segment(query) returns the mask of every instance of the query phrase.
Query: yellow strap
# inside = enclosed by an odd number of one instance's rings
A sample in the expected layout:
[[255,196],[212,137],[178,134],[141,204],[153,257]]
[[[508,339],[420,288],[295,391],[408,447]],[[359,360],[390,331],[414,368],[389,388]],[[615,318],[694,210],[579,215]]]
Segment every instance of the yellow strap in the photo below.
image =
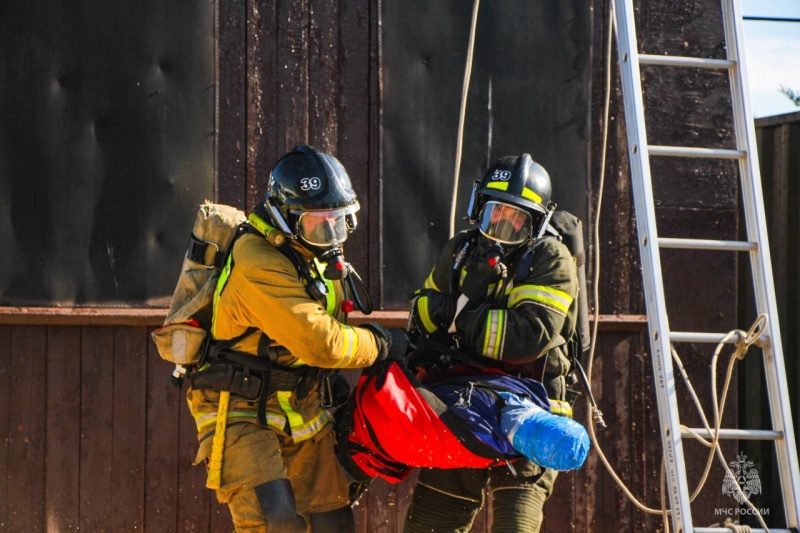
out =
[[208,477],[206,487],[210,489],[219,489],[221,485],[221,471],[225,439],[227,416],[230,397],[230,391],[221,391],[220,394],[215,433],[213,439],[209,467]]
[[550,398],[551,414],[562,416],[569,418],[573,418],[573,413],[571,405],[568,402]]

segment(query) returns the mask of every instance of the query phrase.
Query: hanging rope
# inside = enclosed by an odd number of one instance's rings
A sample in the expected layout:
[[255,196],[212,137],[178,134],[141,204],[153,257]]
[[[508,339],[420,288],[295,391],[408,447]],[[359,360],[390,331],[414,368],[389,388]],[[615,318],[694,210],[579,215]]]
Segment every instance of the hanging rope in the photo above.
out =
[[[601,152],[601,167],[593,230],[594,252],[593,300],[595,312],[592,328],[592,332],[587,367],[587,374],[590,384],[597,340],[599,321],[599,314],[600,236],[599,231],[608,144],[609,114],[610,109],[612,40],[613,34],[616,29],[614,23],[614,5],[613,0],[610,4],[605,63],[605,91],[603,132]],[[651,514],[663,514],[664,510],[651,508],[640,502],[618,475],[604,453],[597,440],[593,418],[588,425],[589,434],[593,447],[609,474],[630,501],[643,512]],[[591,413],[592,404],[586,403]]]
[[461,105],[459,117],[459,124],[457,136],[457,145],[456,150],[454,179],[451,200],[449,235],[451,239],[455,234],[455,225],[457,198],[463,142],[463,134],[467,103],[467,99],[471,76],[475,37],[480,0],[474,0],[471,25],[462,91]]

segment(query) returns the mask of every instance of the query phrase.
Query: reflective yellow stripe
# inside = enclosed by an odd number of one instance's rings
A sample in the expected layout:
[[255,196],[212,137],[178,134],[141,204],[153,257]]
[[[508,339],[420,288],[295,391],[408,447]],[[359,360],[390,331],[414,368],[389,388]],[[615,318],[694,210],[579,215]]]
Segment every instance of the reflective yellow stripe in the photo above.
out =
[[417,301],[417,308],[418,314],[422,322],[424,327],[428,333],[434,332],[437,328],[436,324],[434,324],[430,317],[428,306],[428,296],[422,296]]
[[573,413],[571,405],[568,402],[554,399],[549,399],[552,414],[562,416],[569,418],[573,418]]
[[[321,410],[320,413],[308,422],[305,422],[295,427],[290,424],[293,441],[298,442],[311,438],[322,429],[327,422],[331,420],[332,416],[328,411]],[[285,415],[267,411],[266,415],[267,425],[272,428],[279,431],[285,431],[287,419]],[[199,434],[209,428],[216,425],[217,417],[217,412],[200,415],[196,420]],[[227,417],[228,421],[250,419],[256,422],[257,416],[256,410],[249,410],[245,411],[229,411]]]
[[293,391],[277,391],[276,393],[278,402],[281,409],[285,414],[289,422],[289,424],[292,428],[304,426],[304,421],[301,415],[292,409],[290,402],[290,400],[293,395]]
[[343,348],[342,357],[335,367],[340,367],[347,364],[347,363],[354,355],[358,347],[358,337],[352,327],[342,324],[339,326],[341,327]]
[[216,314],[218,306],[218,302],[221,294],[228,280],[232,266],[232,254],[230,254],[227,259],[225,266],[222,269],[215,290],[213,299],[212,316],[212,324],[211,328],[212,334],[216,337],[215,325],[216,323]]
[[524,302],[528,301],[536,303],[552,309],[564,315],[566,315],[574,299],[568,294],[560,290],[551,287],[530,285],[523,285],[510,290],[508,304],[511,307],[515,307]]
[[428,289],[433,289],[437,291],[437,292],[441,292],[441,291],[436,285],[433,278],[434,271],[431,272],[431,273],[425,281],[423,285],[423,288]]
[[496,182],[491,182],[486,185],[486,188],[491,188],[505,191],[506,190],[508,189],[509,183],[500,181],[494,181]]
[[262,235],[266,235],[270,231],[274,229],[272,226],[267,223],[261,218],[254,213],[251,213],[248,217],[248,223]]
[[326,410],[321,410],[319,414],[307,423],[297,427],[292,426],[292,439],[296,442],[307,440],[317,434],[332,417],[331,413]]
[[[201,433],[210,427],[215,426],[218,416],[217,412],[200,415],[195,420],[198,429],[198,433]],[[227,420],[248,418],[257,419],[257,413],[253,410],[229,410],[227,414]]]
[[499,309],[497,310],[492,310],[487,313],[486,328],[484,337],[483,356],[495,359],[500,359],[501,355],[501,346],[505,324],[505,310]]
[[541,197],[532,190],[526,187],[524,187],[522,192],[522,196],[525,198],[529,199],[539,204],[543,203],[542,202]]
[[[332,280],[329,280],[323,276],[320,277],[327,287],[327,294],[325,295],[326,305],[326,312],[331,315],[334,314],[336,307],[336,297],[335,286]],[[319,262],[315,256],[314,262],[318,272],[323,272],[328,264]]]
[[333,281],[328,280],[323,277],[323,279],[327,287],[326,302],[326,312],[330,315],[334,315],[336,308],[336,292],[335,287]]

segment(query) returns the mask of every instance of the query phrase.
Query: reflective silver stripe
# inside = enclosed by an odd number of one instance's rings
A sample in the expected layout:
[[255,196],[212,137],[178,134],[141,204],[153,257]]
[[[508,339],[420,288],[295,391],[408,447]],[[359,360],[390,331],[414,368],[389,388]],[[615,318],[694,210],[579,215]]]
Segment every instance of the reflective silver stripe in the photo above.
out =
[[565,316],[573,302],[573,298],[568,294],[560,290],[551,287],[531,285],[523,285],[510,290],[508,305],[514,307],[526,302],[532,302],[547,307],[556,311]]
[[487,313],[486,327],[486,331],[484,339],[483,356],[495,359],[500,359],[502,354],[502,348],[505,332],[505,310],[500,309],[496,310],[492,310]]
[[342,357],[334,367],[340,367],[344,365],[352,358],[356,351],[358,346],[358,338],[353,328],[342,324],[341,327],[343,348]]

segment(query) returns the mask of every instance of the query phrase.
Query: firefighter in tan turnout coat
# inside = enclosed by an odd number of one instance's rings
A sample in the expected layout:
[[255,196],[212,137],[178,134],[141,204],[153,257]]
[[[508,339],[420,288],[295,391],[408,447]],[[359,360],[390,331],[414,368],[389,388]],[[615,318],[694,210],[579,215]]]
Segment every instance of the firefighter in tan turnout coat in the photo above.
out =
[[[246,232],[237,239],[221,274],[215,296],[212,329],[214,343],[203,364],[194,375],[187,399],[198,428],[199,448],[196,463],[213,463],[215,435],[224,414],[224,450],[217,494],[219,501],[228,504],[237,531],[325,532],[338,533],[354,530],[347,479],[334,454],[331,408],[347,396],[346,382],[334,369],[366,367],[379,360],[405,356],[407,340],[404,331],[371,324],[359,328],[345,325],[345,313],[353,309],[351,298],[359,300],[350,277],[357,276],[343,259],[342,244],[356,225],[355,212],[360,208],[345,170],[336,158],[303,144],[281,158],[271,172],[266,200],[249,215]],[[227,407],[222,404],[220,388],[231,389]]]

